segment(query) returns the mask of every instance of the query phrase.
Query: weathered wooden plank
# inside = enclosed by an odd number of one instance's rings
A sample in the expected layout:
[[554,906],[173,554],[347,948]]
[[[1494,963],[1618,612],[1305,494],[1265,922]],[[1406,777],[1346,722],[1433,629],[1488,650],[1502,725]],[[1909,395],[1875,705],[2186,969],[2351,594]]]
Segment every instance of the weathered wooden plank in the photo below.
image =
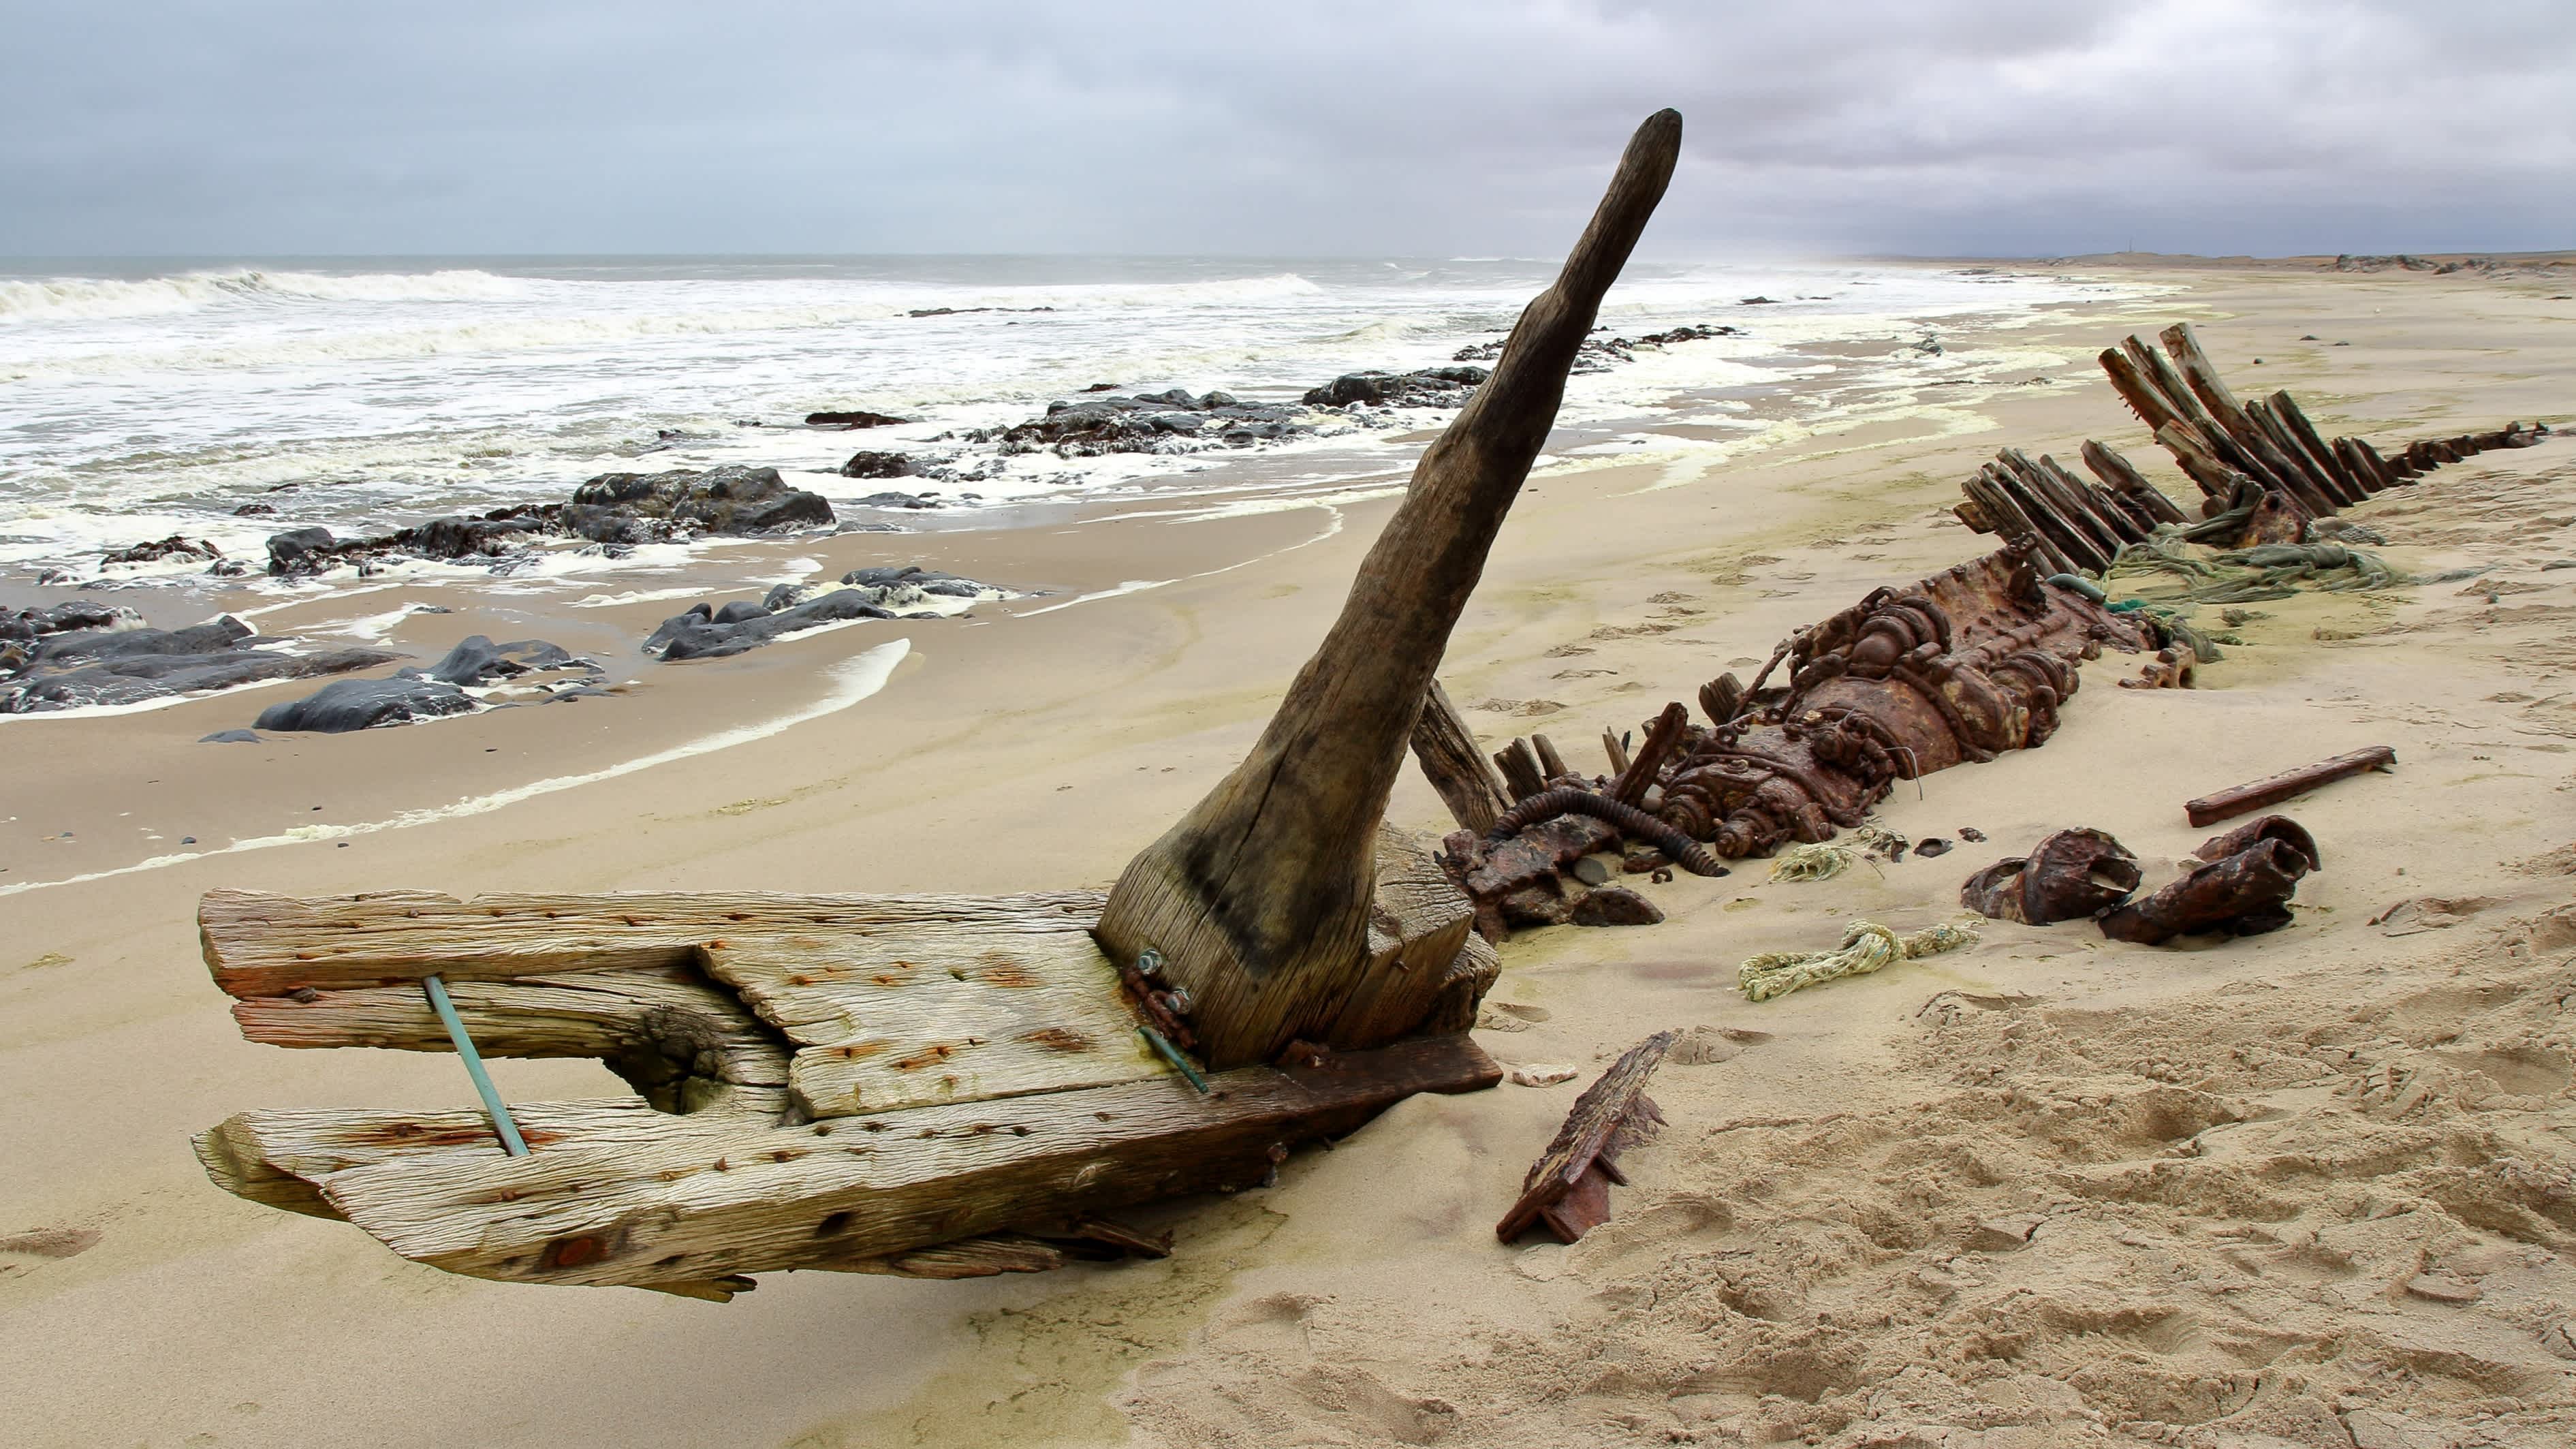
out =
[[1436,677],[1428,687],[1411,739],[1411,747],[1427,779],[1446,804],[1460,827],[1481,835],[1490,829],[1501,810],[1507,807],[1506,786]]
[[740,992],[752,1011],[795,1046],[788,1082],[797,1102],[811,1117],[826,1118],[1090,1087],[1162,1076],[1172,1069],[1145,1045],[1116,967],[1078,925],[1047,933],[922,924],[896,934],[730,935],[703,948],[707,974]]
[[2096,441],[2087,440],[2080,453],[2087,467],[2117,494],[2134,501],[2157,521],[2163,523],[2180,523],[2188,521],[2179,506],[2118,451]]
[[1514,804],[1544,791],[1546,778],[1537,757],[1526,740],[1516,737],[1502,750],[1495,753],[1492,757],[1506,783],[1507,794]]
[[1639,805],[1648,789],[1655,784],[1663,764],[1687,733],[1689,722],[1687,707],[1678,702],[1668,704],[1652,723],[1628,767],[1612,782],[1609,793],[1612,798],[1632,806]]
[[916,895],[794,895],[756,892],[561,894],[497,894],[464,901],[440,893],[400,892],[305,899],[260,892],[217,890],[200,900],[199,923],[204,956],[218,986],[236,997],[275,996],[306,988],[326,990],[413,982],[434,973],[450,982],[572,972],[661,968],[691,963],[699,946],[730,932],[778,934],[825,929],[849,933],[898,932],[924,924],[982,924],[1001,931],[1051,932],[1095,921],[1106,896],[1094,890],[1002,896]]
[[2344,754],[2187,801],[2185,813],[2193,826],[2202,827],[2291,799],[2321,786],[2368,771],[2389,769],[2395,762],[2393,747],[2382,745]]
[[1646,1084],[1677,1034],[1669,1030],[1652,1035],[1624,1054],[1578,1098],[1558,1133],[1527,1175],[1522,1195],[1496,1227],[1497,1236],[1508,1244],[1539,1219],[1542,1212],[1571,1192],[1615,1141],[1631,1112],[1639,1108]]
[[[688,1113],[722,1105],[775,1112],[785,1108],[789,1048],[732,994],[713,985],[692,966],[535,976],[510,982],[459,980],[448,988],[451,999],[482,1056],[529,1058],[594,1057],[606,1062],[658,1108]],[[400,985],[249,998],[234,1003],[233,1014],[247,1040],[291,1048],[363,1047],[452,1052],[453,1045],[419,985]]]
[[[1467,1037],[1451,1034],[1333,1058],[1319,1068],[1243,1068],[1212,1077],[1210,1096],[1161,1080],[790,1126],[748,1127],[740,1119],[646,1115],[657,1130],[635,1134],[624,1123],[541,1142],[527,1157],[504,1157],[484,1144],[386,1156],[305,1177],[327,1205],[404,1256],[456,1272],[508,1281],[634,1286],[803,1267],[827,1267],[1180,1193],[1250,1185],[1270,1172],[1273,1147],[1348,1132],[1406,1095],[1489,1088],[1501,1072]],[[261,1141],[276,1114],[248,1114],[211,1133],[232,1143]],[[547,1131],[549,1108],[533,1103],[523,1118]],[[276,1159],[259,1159],[271,1171],[302,1176]],[[383,1114],[345,1114],[364,1118],[382,1135]]]
[[2159,428],[2156,439],[2209,498],[2224,499],[2232,497],[2235,479],[2243,475],[2208,449],[2203,438],[2197,432],[2176,425]]
[[[445,1154],[498,1161],[506,1158],[487,1115],[478,1109],[428,1113],[314,1109],[248,1112],[229,1119],[193,1139],[196,1156],[215,1184],[245,1199],[317,1217],[341,1218],[315,1184],[337,1172],[406,1158]],[[638,1098],[513,1104],[512,1114],[533,1153],[578,1141],[594,1146],[641,1145],[687,1136],[723,1140],[728,1134],[776,1126],[776,1118],[705,1112],[678,1117],[654,1109]]]
[[2277,390],[2269,398],[2270,410],[2319,463],[2333,475],[2347,503],[2361,501],[2374,491],[2366,479],[2352,469],[2346,459],[2322,437],[2293,396],[2285,390]]

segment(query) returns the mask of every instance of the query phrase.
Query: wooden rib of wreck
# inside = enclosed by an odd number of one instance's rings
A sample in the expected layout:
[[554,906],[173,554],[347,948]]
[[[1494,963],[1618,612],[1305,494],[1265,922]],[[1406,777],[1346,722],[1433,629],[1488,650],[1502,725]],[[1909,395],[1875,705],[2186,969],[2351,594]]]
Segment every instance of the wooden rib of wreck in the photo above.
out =
[[2548,425],[2514,422],[2491,432],[2420,441],[2385,457],[2366,438],[2324,437],[2289,391],[2243,402],[2228,388],[2187,323],[2160,332],[2161,352],[2136,335],[2098,355],[2114,389],[2203,495],[2199,520],[2187,516],[2128,459],[2098,440],[2084,443],[2080,457],[2094,480],[2081,480],[2046,454],[2035,460],[2008,448],[1961,485],[1966,500],[1953,511],[1969,528],[2027,545],[2051,572],[2102,574],[2122,546],[2145,542],[2161,526],[2180,526],[2183,538],[2230,547],[2304,540],[2313,522],[2439,466],[2493,449],[2530,447],[2549,435]]
[[[1630,842],[1625,869],[1717,871],[1716,861],[1769,854],[1786,843],[1823,841],[1856,824],[1899,781],[2043,743],[2079,684],[2077,665],[2109,648],[2131,653],[2154,648],[2151,626],[2043,577],[2036,548],[2020,542],[1902,588],[1887,588],[1791,637],[1749,687],[1724,674],[1699,691],[1707,723],[1693,723],[1682,704],[1669,705],[1616,777],[1563,774],[1542,780],[1482,830],[1459,811],[1462,828],[1443,842],[1442,865],[1476,905],[1479,932],[1499,941],[1513,928],[1578,921],[1591,894],[1571,874],[1576,861]],[[1445,798],[1471,791],[1454,773],[1433,776]],[[1787,684],[1765,687],[1785,662]],[[1426,752],[1426,773],[1449,769]]]
[[1664,110],[1641,125],[1558,281],[1524,312],[1487,384],[1427,451],[1329,633],[1247,761],[1131,866],[1113,891],[1003,897],[705,894],[451,897],[409,891],[315,900],[216,891],[199,910],[205,958],[250,1039],[287,1046],[450,1049],[424,985],[436,977],[468,1038],[490,1056],[597,1056],[637,1087],[639,1098],[511,1107],[529,1152],[504,1156],[482,1112],[252,1111],[199,1137],[199,1158],[217,1183],[254,1202],[351,1221],[408,1259],[509,1282],[637,1286],[722,1301],[764,1271],[804,1268],[948,1277],[1049,1267],[1073,1257],[1161,1247],[1097,1217],[1123,1204],[1261,1182],[1296,1143],[1346,1133],[1406,1095],[1492,1087],[1501,1073],[1465,1034],[1498,963],[1423,840],[1383,824],[1385,804],[1445,641],[1554,418],[1569,366],[1673,172],[1681,118]]

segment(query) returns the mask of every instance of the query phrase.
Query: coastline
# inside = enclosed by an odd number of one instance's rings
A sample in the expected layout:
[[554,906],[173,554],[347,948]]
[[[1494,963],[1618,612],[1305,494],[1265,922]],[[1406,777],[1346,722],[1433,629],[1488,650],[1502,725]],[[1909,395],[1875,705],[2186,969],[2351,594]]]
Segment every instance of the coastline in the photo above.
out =
[[[2531,676],[2555,668],[2550,620],[2576,614],[2576,571],[2525,570],[2533,591],[2481,611],[2444,588],[2287,601],[2192,693],[2132,694],[2099,663],[2047,748],[1933,777],[1884,812],[1908,835],[1979,825],[2002,846],[2066,824],[2098,824],[2152,856],[2188,852],[2182,795],[2384,738],[2408,768],[2298,807],[2334,858],[2297,930],[2212,951],[2139,959],[2003,928],[1979,951],[1750,1008],[1724,988],[1738,957],[1829,944],[1838,911],[1915,926],[1938,916],[1981,850],[1828,887],[1759,885],[1757,871],[1654,888],[1671,921],[1641,932],[1552,929],[1513,942],[1496,999],[1546,1006],[1549,1020],[1489,1042],[1508,1061],[1597,1063],[1660,1025],[1766,1032],[1739,1060],[1658,1079],[1675,1133],[1644,1153],[1617,1232],[1577,1248],[1497,1249],[1485,1227],[1569,1098],[1538,1088],[1405,1104],[1333,1153],[1300,1155],[1265,1192],[1164,1210],[1181,1243],[1171,1262],[954,1285],[794,1274],[725,1309],[638,1294],[543,1292],[449,1279],[394,1259],[345,1226],[263,1213],[204,1184],[186,1137],[247,1106],[452,1104],[464,1094],[452,1060],[393,1053],[292,1054],[241,1042],[196,959],[190,915],[202,890],[542,889],[1019,890],[1103,883],[1240,755],[1337,602],[1388,503],[1367,497],[1206,519],[1054,517],[1025,527],[746,544],[768,561],[911,562],[1047,594],[939,620],[798,636],[730,661],[635,665],[633,647],[672,600],[528,618],[507,600],[418,586],[438,641],[478,632],[619,654],[637,695],[255,746],[195,744],[249,712],[231,695],[134,716],[0,724],[0,740],[48,766],[11,799],[1,889],[135,864],[142,832],[212,842],[366,823],[673,751],[749,720],[789,718],[828,694],[827,666],[902,639],[909,650],[872,697],[646,771],[409,827],[198,859],[5,897],[17,961],[0,959],[0,1060],[20,1106],[0,1129],[0,1236],[60,1227],[98,1237],[76,1255],[0,1257],[0,1341],[23,1371],[40,1442],[356,1442],[542,1442],[573,1432],[627,1442],[849,1444],[975,1436],[1017,1443],[1246,1442],[1301,1400],[1343,1432],[1531,1444],[1676,1400],[1680,1376],[1547,1369],[1544,1351],[1658,1257],[1734,1221],[1704,1135],[1724,1120],[1817,1115],[1820,1094],[1897,1110],[1917,1004],[1937,990],[2051,996],[2101,1013],[2377,965],[2426,969],[2485,928],[2567,900],[2569,882],[2509,868],[2565,844],[2573,715]],[[1534,474],[1452,643],[1441,677],[1489,744],[1536,724],[1574,740],[1635,720],[1856,598],[1986,550],[1946,515],[1959,479],[1999,445],[2066,453],[2085,436],[2150,456],[2090,358],[2127,331],[2191,319],[2230,371],[2296,390],[2327,421],[2395,437],[2565,414],[2576,309],[2517,279],[2154,266],[2166,295],[2070,304],[1950,344],[2049,354],[2045,385],[2002,387],[1741,454],[1706,478],[1674,480],[1675,463],[1549,462]],[[2504,497],[2576,509],[2565,440],[2486,459],[2354,512],[2366,524],[2449,498],[2467,517],[2420,511],[2390,556],[2419,571],[2531,556],[2473,526]],[[2387,941],[2365,920],[2414,890],[2496,903],[2469,928]],[[496,1062],[505,1095],[619,1091],[594,1063]],[[1408,771],[1391,818],[1445,829],[1437,799]],[[101,1389],[149,1374],[165,1387],[147,1400]]]

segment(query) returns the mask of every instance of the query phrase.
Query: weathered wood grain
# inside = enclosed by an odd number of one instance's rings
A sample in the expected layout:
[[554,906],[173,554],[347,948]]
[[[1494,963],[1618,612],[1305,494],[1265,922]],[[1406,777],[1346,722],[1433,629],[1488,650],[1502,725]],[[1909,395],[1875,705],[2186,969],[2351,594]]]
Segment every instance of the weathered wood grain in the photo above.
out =
[[1246,1068],[1213,1076],[1207,1097],[1165,1079],[788,1126],[753,1125],[731,1116],[672,1117],[643,1109],[605,1112],[583,1104],[517,1106],[535,1149],[526,1157],[502,1157],[486,1131],[428,1150],[411,1150],[421,1133],[465,1133],[470,1112],[398,1120],[381,1113],[246,1113],[208,1134],[202,1151],[218,1181],[256,1199],[294,1207],[279,1177],[301,1180],[323,1205],[415,1261],[500,1281],[645,1286],[801,1267],[829,1267],[1156,1198],[1257,1182],[1271,1170],[1273,1146],[1346,1133],[1406,1095],[1489,1088],[1501,1072],[1466,1036],[1448,1035],[1334,1057],[1322,1068]]
[[[732,993],[716,987],[690,965],[531,977],[510,982],[459,980],[449,985],[450,998],[483,1056],[530,1058],[593,1057],[605,1062],[656,1107],[676,1113],[716,1107],[776,1113],[785,1110],[789,1047],[777,1032],[763,1025]],[[363,1047],[452,1052],[454,1045],[417,984],[247,998],[234,1003],[233,1014],[247,1040],[291,1048]]]
[[647,969],[692,963],[698,946],[732,932],[899,931],[918,925],[992,923],[997,928],[1049,933],[1096,920],[1105,897],[1094,890],[999,896],[925,895],[794,895],[756,892],[560,894],[497,894],[464,901],[443,894],[407,891],[306,899],[251,891],[217,890],[201,899],[199,921],[203,953],[217,985],[235,997],[275,996],[306,988],[327,990],[411,982],[436,973],[449,982],[601,970]]
[[992,926],[925,923],[894,934],[730,935],[703,948],[707,974],[740,992],[752,1011],[795,1046],[788,1082],[800,1108],[816,1119],[892,1111],[936,1103],[984,1100],[1141,1080],[1171,1072],[1136,1032],[1140,1023],[1121,987],[1118,970],[1079,926],[1043,933]]
[[1460,827],[1481,835],[1490,829],[1501,810],[1507,807],[1506,786],[1436,677],[1427,688],[1411,739],[1411,747],[1427,779],[1446,804]]
[[2158,522],[2181,523],[2188,521],[2180,507],[2118,451],[2096,441],[2088,441],[2082,446],[2081,455],[2088,469],[2116,492],[2137,502]]
[[[1469,988],[1474,966],[1458,959],[1472,935],[1473,906],[1438,863],[1429,839],[1382,822],[1375,844],[1375,883],[1367,937],[1368,962],[1345,1002],[1331,1018],[1311,1023],[1297,1034],[1341,1049],[1380,1047],[1425,1027],[1444,994]],[[1447,1029],[1464,1030],[1474,1017],[1474,1002],[1468,1002],[1461,1024]],[[1480,999],[1492,976],[1471,983],[1473,996]]]

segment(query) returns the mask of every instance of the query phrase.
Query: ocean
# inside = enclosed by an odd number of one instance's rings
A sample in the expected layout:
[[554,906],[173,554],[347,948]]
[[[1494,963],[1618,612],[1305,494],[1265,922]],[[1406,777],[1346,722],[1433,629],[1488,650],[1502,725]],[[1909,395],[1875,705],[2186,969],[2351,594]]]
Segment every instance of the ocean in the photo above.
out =
[[[1501,336],[1554,269],[1538,260],[961,257],[379,258],[0,263],[0,577],[132,586],[243,588],[196,561],[102,567],[103,551],[174,534],[205,539],[257,571],[271,532],[316,524],[348,537],[524,502],[558,501],[595,474],[734,464],[773,466],[853,519],[953,529],[1043,504],[1147,498],[1240,507],[1389,472],[1386,429],[1436,427],[1447,415],[1423,409],[1320,419],[1315,434],[1246,451],[1175,440],[1173,452],[1084,458],[979,451],[963,434],[1031,419],[1104,383],[1127,395],[1178,387],[1282,404],[1344,372],[1429,367]],[[2057,358],[1941,348],[1941,330],[1972,317],[1990,323],[2111,288],[2081,279],[1970,268],[1636,262],[1601,314],[1603,339],[1697,324],[1742,333],[1647,349],[1570,382],[1556,465],[1649,460],[1695,476],[1707,462],[1856,414],[1944,408],[1964,385],[2001,384]],[[566,547],[542,550],[495,574],[512,587],[580,587],[669,565],[670,551]],[[857,448],[902,452],[966,477],[964,483],[849,479],[834,471]],[[897,415],[905,424],[853,433],[803,427],[808,412],[848,408]],[[937,509],[887,513],[858,500],[917,483]]]

